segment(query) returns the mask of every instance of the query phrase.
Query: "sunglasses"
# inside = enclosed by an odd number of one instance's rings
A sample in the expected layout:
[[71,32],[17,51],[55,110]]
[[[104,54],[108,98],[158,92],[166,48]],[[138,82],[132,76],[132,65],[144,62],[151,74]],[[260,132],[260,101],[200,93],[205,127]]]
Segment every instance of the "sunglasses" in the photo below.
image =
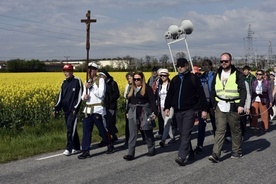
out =
[[141,81],[141,78],[133,78],[134,81]]
[[261,73],[256,73],[256,75],[264,75]]
[[228,60],[221,60],[220,63],[228,63],[230,61]]
[[158,75],[161,77],[167,77],[167,75]]

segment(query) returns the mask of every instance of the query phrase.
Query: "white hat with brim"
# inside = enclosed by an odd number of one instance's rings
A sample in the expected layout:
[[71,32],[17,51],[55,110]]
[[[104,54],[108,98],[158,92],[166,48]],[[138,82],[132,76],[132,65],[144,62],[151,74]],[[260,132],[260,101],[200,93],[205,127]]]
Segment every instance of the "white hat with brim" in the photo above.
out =
[[158,70],[158,74],[161,75],[169,75],[169,73],[168,69],[164,68],[162,68]]
[[88,68],[93,68],[98,69],[98,65],[96,63],[92,62],[91,62],[88,64]]

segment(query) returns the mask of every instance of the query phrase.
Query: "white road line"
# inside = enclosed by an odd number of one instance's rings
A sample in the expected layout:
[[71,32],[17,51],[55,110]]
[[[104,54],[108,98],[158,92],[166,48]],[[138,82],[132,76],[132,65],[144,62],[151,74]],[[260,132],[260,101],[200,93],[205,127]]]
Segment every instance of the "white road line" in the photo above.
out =
[[59,153],[61,154],[57,154],[49,156],[36,159],[38,161],[47,159],[59,156],[63,155],[63,153]]

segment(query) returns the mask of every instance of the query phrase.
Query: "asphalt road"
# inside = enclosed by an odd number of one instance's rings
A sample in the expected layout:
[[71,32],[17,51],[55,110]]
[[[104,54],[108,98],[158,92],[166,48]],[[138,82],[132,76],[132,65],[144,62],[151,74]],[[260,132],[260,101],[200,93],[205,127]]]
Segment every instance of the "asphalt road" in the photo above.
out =
[[[207,128],[207,134],[205,142],[204,152],[196,156],[194,161],[183,167],[177,165],[174,160],[177,155],[179,141],[164,148],[159,147],[159,140],[156,141],[157,155],[153,157],[146,157],[147,147],[142,142],[140,137],[138,140],[138,145],[136,151],[136,158],[132,161],[126,161],[122,158],[128,151],[120,148],[123,143],[123,138],[115,145],[116,149],[115,153],[109,155],[105,154],[105,148],[96,148],[96,145],[92,145],[92,157],[84,160],[79,160],[76,154],[68,157],[61,154],[63,150],[36,156],[21,160],[5,164],[0,164],[0,184],[7,184],[60,183],[79,183],[124,184],[137,183],[141,184],[146,183],[173,183],[206,184],[211,183],[222,184],[229,183],[234,184],[238,183],[259,184],[269,184],[276,183],[276,130],[276,120],[270,125],[270,131],[263,135],[255,135],[249,132],[246,133],[245,140],[243,144],[243,157],[238,159],[231,159],[231,143],[225,143],[223,149],[221,162],[215,164],[209,161],[208,157],[211,153],[213,142],[213,135],[211,135],[211,127],[209,122]],[[196,130],[193,134],[193,148],[196,144]]]

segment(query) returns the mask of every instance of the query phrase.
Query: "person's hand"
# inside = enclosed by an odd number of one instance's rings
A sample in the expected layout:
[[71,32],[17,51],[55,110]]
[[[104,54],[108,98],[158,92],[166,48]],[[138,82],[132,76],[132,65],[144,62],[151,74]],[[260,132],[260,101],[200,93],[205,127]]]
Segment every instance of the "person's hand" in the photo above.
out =
[[272,103],[268,104],[271,106],[269,107],[272,107]]
[[202,111],[201,116],[202,119],[207,119],[208,114],[207,111]]
[[238,113],[241,114],[244,112],[244,108],[242,107],[238,107]]
[[86,100],[86,101],[90,99],[90,97],[87,93],[86,95],[85,93],[84,100]]
[[90,88],[92,86],[92,82],[90,81],[86,83],[85,82],[85,87],[88,88]]
[[170,116],[170,110],[169,109],[165,109],[165,116]]
[[246,109],[246,112],[245,112],[248,116],[250,113],[250,109]]

